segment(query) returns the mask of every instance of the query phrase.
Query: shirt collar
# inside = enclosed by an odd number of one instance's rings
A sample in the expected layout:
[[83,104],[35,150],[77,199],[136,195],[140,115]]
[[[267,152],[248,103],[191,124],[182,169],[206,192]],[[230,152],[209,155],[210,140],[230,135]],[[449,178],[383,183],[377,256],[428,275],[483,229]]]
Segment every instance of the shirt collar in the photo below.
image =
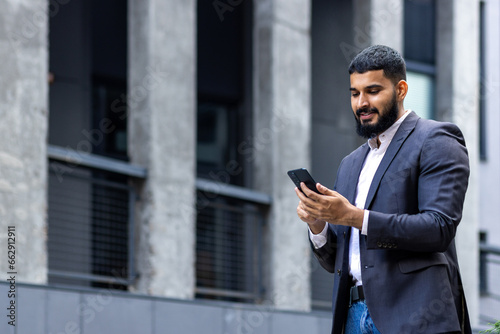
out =
[[[379,139],[381,143],[381,147],[391,142],[395,134],[406,117],[410,114],[411,110],[407,110],[397,121],[386,130],[378,136],[378,140]],[[375,149],[379,148],[377,145],[377,137],[373,137],[368,140],[368,145],[369,145],[371,149]]]

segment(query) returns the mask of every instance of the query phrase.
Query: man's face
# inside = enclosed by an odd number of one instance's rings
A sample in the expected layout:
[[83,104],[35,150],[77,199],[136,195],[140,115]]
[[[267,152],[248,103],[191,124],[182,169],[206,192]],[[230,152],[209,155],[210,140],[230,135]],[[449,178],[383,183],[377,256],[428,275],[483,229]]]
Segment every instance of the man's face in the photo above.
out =
[[378,135],[386,130],[403,114],[399,109],[396,88],[392,81],[384,76],[383,70],[377,70],[375,71],[368,71],[364,73],[354,73],[350,75],[351,104],[357,124],[357,131],[359,135],[366,138],[370,138]]

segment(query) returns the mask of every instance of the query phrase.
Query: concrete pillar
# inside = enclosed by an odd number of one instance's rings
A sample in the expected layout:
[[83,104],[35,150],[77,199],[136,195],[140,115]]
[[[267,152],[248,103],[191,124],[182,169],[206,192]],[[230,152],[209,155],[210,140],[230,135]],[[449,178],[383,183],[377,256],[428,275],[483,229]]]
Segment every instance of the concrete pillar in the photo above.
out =
[[380,44],[391,47],[402,53],[404,44],[403,40],[404,34],[403,24],[404,14],[404,9],[403,0],[354,0],[354,40],[353,40],[355,48],[361,50],[371,45]]
[[[500,122],[500,114],[497,109],[500,104],[500,65],[498,61],[500,57],[500,23],[498,19],[500,15],[500,2],[493,0],[486,0],[483,5],[484,44],[483,51],[484,70],[480,79],[482,90],[480,97],[484,109],[484,130],[486,157],[481,161],[479,170],[480,186],[480,209],[479,229],[487,233],[487,242],[500,248],[500,224],[498,224],[497,206],[500,201],[500,157],[500,133],[498,129]],[[479,311],[482,316],[488,316],[495,320],[500,313],[500,303],[494,300],[492,296],[485,296],[481,295]],[[500,287],[494,277],[500,277],[500,266],[492,264],[487,267],[487,289],[494,294],[500,295]]]
[[458,229],[456,240],[458,254],[462,277],[468,303],[472,324],[477,326],[479,309],[478,300],[478,236],[479,206],[479,181],[478,177],[479,157],[478,147],[479,111],[478,107],[479,97],[479,23],[478,19],[479,2],[467,0],[443,0],[437,2],[437,75],[436,79],[437,87],[436,102],[438,119],[452,122],[458,125],[464,133],[469,153],[471,173],[464,209],[462,221]]
[[178,298],[193,298],[195,283],[195,182],[196,168],[195,138],[196,124],[195,120],[196,104],[196,4],[194,0],[181,1],[147,0],[141,1],[129,0],[129,72],[128,103],[130,114],[128,119],[129,151],[131,162],[147,168],[148,176],[145,182],[140,185],[140,201],[137,207],[136,223],[138,236],[136,263],[140,275],[136,288],[139,292]]
[[[11,0],[3,2],[0,17],[2,28],[0,32],[0,57],[1,61],[0,90],[0,140],[2,144],[0,150],[0,251],[2,258],[0,268],[2,273],[17,272],[16,277],[18,281],[43,284],[47,282],[46,214],[47,200],[47,158],[48,90],[48,23],[47,0],[29,0],[21,2]],[[8,226],[15,226],[15,262],[11,268],[7,261],[8,243],[14,240],[7,238]]]
[[310,100],[310,0],[256,0],[255,5],[254,44],[254,184],[256,189],[272,195],[273,201],[268,224],[268,241],[269,251],[267,261],[269,293],[267,299],[279,309],[310,310],[310,277],[309,246],[306,226],[297,217],[295,211],[298,201],[286,172],[290,169],[310,166],[311,111]]
[[[314,1],[312,7],[312,56],[311,63],[312,89],[311,93],[312,107],[312,144],[311,148],[312,162],[312,172],[316,180],[328,187],[333,187],[337,169],[342,159],[354,150],[365,141],[355,133],[354,128],[355,123],[350,105],[350,99],[348,66],[351,60],[360,49],[352,45],[354,33],[353,29],[339,29],[339,27],[351,26],[354,11],[353,4],[348,1],[324,1],[318,2]],[[325,275],[329,274],[321,268],[311,275],[316,276],[323,270]]]
[[500,16],[500,3],[497,1],[486,1],[484,5],[485,26],[484,47],[485,48],[484,65],[485,71],[480,83],[484,89],[480,97],[485,105],[485,117],[484,128],[486,136],[486,157],[485,161],[481,161],[480,173],[481,177],[480,196],[481,194],[480,207],[480,228],[489,234],[488,242],[495,245],[500,246],[500,227],[495,209],[500,201],[500,175],[498,172],[500,169],[500,133],[497,128],[500,124],[500,114],[497,109],[500,104],[500,65],[498,61],[500,58],[500,40],[498,37],[500,33],[500,23],[498,19]]

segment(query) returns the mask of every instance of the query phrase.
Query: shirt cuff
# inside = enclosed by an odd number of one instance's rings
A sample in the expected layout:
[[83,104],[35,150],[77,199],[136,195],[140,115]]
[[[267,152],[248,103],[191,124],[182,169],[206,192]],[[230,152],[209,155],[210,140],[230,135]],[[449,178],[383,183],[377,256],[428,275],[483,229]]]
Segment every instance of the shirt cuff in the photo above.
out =
[[368,229],[369,211],[370,210],[364,210],[363,222],[362,225],[361,234],[363,235],[367,235]]
[[326,244],[327,240],[327,235],[328,223],[325,223],[325,226],[323,230],[318,234],[313,234],[311,230],[309,228],[309,236],[312,243],[316,250],[322,247]]

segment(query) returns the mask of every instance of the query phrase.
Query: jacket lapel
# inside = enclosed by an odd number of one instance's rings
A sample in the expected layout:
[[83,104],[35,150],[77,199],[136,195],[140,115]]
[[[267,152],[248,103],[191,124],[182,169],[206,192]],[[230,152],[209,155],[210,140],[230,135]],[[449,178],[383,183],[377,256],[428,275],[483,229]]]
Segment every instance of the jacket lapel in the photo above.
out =
[[343,195],[348,199],[351,204],[355,205],[356,194],[357,190],[357,186],[360,174],[365,160],[368,153],[370,149],[369,145],[366,143],[362,146],[357,155],[353,160],[353,164],[351,167],[350,174],[348,179],[348,183],[346,187],[346,191]]
[[[369,153],[370,149],[369,145],[366,143],[361,146],[361,149],[357,152],[355,157],[353,158],[353,162],[351,167],[347,184],[344,189],[346,190],[342,195],[347,199],[348,199],[351,204],[355,205],[355,202],[359,177],[367,155]],[[349,272],[348,263],[349,265],[349,242],[351,235],[351,227],[345,226],[339,226],[339,233],[342,233],[344,237],[344,264],[346,267],[342,269],[347,271],[345,272]]]
[[376,192],[379,186],[380,182],[386,171],[408,136],[412,132],[416,125],[416,123],[420,117],[412,111],[406,118],[400,126],[393,138],[375,174],[371,184],[369,190],[365,204],[365,209],[369,208]]

